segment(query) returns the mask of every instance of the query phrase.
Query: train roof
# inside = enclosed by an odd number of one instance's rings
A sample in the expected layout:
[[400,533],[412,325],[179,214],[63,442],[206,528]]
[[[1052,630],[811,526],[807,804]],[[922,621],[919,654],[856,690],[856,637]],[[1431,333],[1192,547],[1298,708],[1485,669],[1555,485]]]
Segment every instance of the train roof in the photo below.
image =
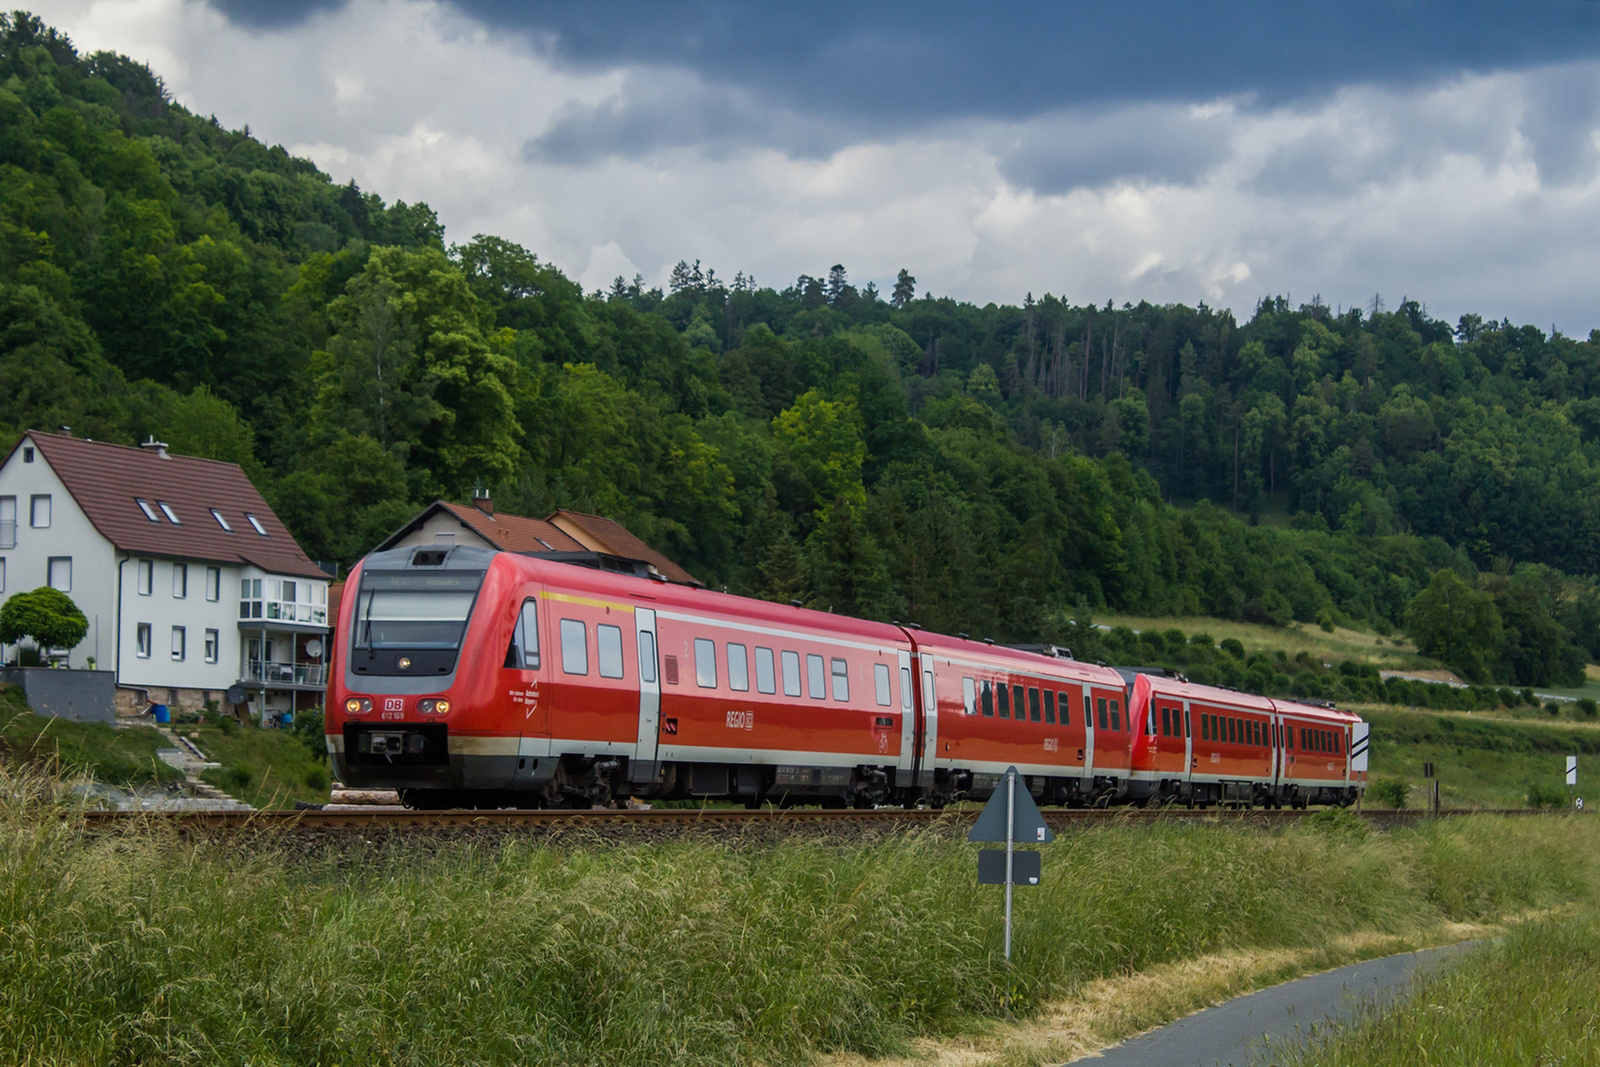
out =
[[1293,715],[1297,717],[1322,720],[1341,723],[1360,722],[1364,721],[1359,714],[1329,705],[1312,705],[1288,700],[1274,699],[1273,702],[1280,714]]
[[1184,699],[1203,702],[1207,704],[1230,706],[1251,711],[1270,712],[1275,708],[1270,699],[1253,694],[1190,682],[1183,678],[1149,671],[1135,671],[1131,686],[1136,689],[1143,685],[1152,693],[1174,699]]
[[919,630],[914,632],[919,651],[994,668],[1052,675],[1122,689],[1122,677],[1108,667],[1028,649],[1023,649]]

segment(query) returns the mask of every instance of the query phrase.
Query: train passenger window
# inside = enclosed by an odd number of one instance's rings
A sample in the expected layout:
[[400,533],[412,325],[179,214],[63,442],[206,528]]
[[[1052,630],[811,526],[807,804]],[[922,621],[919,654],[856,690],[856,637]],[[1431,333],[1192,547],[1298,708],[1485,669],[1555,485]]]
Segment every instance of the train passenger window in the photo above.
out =
[[597,628],[597,643],[599,676],[607,678],[623,678],[624,668],[621,628],[615,626],[600,624]]
[[783,687],[785,695],[795,697],[801,696],[801,677],[799,653],[787,650],[782,652]]
[[[1120,708],[1118,699],[1111,699],[1110,704],[1111,728],[1114,731],[1119,732],[1123,729],[1120,724],[1119,715]],[[1131,721],[1128,724],[1131,731]]]
[[976,713],[976,687],[974,679],[967,677],[962,677],[963,705],[965,714],[972,715]]
[[1044,722],[1047,724],[1055,724],[1055,692],[1050,690],[1044,690],[1043,694],[1044,714]]
[[1183,725],[1184,729],[1183,736],[1188,739],[1192,733],[1191,720],[1191,714],[1188,712],[1183,712]]
[[758,646],[755,651],[757,690],[765,694],[772,694],[776,692],[774,663],[774,654],[772,649]]
[[539,668],[539,640],[536,603],[533,598],[524,600],[516,622],[504,665],[507,668],[533,670]]
[[909,713],[912,709],[913,701],[912,680],[910,667],[903,666],[900,670],[901,682],[901,702],[903,710]]
[[997,686],[998,698],[999,718],[1006,719],[1010,719],[1010,692],[1008,686],[1002,683]]
[[1022,722],[1026,719],[1024,687],[1020,685],[1012,686],[1013,698],[1014,716],[1017,722]]
[[727,655],[729,686],[732,691],[749,692],[749,668],[747,647],[742,644],[730,643],[727,646]]
[[991,680],[984,679],[981,684],[982,715],[986,717],[993,717],[995,713],[993,687]]
[[563,673],[577,675],[584,675],[588,674],[587,656],[586,625],[581,620],[561,619],[560,627]]
[[1208,741],[1211,740],[1211,718],[1209,714],[1202,714],[1202,740]]
[[1102,730],[1108,729],[1108,711],[1106,698],[1096,698],[1097,727]]
[[697,685],[702,688],[716,688],[718,683],[717,674],[717,666],[714,640],[697,638],[694,642],[696,677]]
[[640,631],[638,635],[640,678],[644,683],[652,683],[656,682],[656,650],[654,633],[649,631]]
[[1058,697],[1060,714],[1060,725],[1070,725],[1070,714],[1071,702],[1069,694],[1063,691],[1058,693]]
[[807,654],[807,668],[808,696],[812,699],[822,700],[826,698],[826,678],[823,657],[817,654]]
[[1343,734],[1337,731],[1334,736],[1335,738],[1335,754],[1344,755],[1343,743]]
[[1237,735],[1236,731],[1237,723],[1237,719],[1231,716],[1226,718],[1226,740],[1230,743],[1237,743]]
[[1034,687],[1028,687],[1029,721],[1036,722],[1041,722],[1041,702],[1039,689]]
[[832,692],[833,700],[841,702],[848,702],[849,698],[848,668],[846,660],[839,658],[831,658]]
[[1161,714],[1161,724],[1162,736],[1170,737],[1175,736],[1174,721],[1176,718],[1178,709],[1174,708],[1163,707]]
[[[874,665],[875,698],[878,705],[887,707],[892,705],[891,676],[888,664],[879,663]],[[970,700],[967,705],[970,709]]]

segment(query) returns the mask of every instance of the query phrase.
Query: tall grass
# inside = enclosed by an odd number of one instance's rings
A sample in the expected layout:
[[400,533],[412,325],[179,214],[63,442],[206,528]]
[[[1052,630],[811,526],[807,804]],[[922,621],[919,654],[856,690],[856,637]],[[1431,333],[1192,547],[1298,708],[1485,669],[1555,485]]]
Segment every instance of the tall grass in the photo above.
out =
[[[1000,953],[1000,890],[975,886],[975,849],[941,828],[868,843],[693,841],[648,845],[447,842],[352,838],[311,853],[291,837],[182,841],[161,826],[91,836],[67,809],[14,799],[41,790],[7,779],[0,806],[0,1063],[434,1064],[439,1063],[798,1064],[823,1051],[891,1052],[915,1035],[950,1031],[999,1012],[1008,975]],[[1019,891],[1013,980],[1024,1010],[1091,979],[1230,947],[1311,945],[1357,929],[1403,932],[1445,917],[1467,919],[1588,896],[1600,824],[1569,818],[1444,823],[1381,836],[1340,813],[1273,834],[1217,825],[1112,825],[1066,834],[1046,849],[1043,886]]]
[[1401,1006],[1369,1017],[1361,1024],[1334,1033],[1288,1061],[1300,1067],[1392,1067],[1428,1064],[1600,1065],[1600,916],[1589,910],[1579,916],[1529,923],[1514,929],[1502,943],[1481,948],[1453,967],[1420,982]]

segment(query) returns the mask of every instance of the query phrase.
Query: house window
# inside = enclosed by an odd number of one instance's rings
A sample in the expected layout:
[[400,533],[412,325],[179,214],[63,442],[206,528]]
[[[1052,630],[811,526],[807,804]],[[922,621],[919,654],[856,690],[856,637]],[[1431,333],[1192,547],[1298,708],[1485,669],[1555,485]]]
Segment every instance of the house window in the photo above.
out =
[[831,658],[832,696],[835,701],[845,702],[849,701],[848,663],[842,658]]
[[52,588],[65,592],[70,592],[72,587],[72,557],[52,557],[48,559],[47,584]]
[[183,661],[186,657],[186,628],[181,626],[172,626],[171,631],[171,656],[174,661]]
[[0,557],[0,593],[5,592],[5,578],[6,562],[5,558]]
[[620,627],[602,624],[597,626],[597,644],[599,675],[605,678],[622,678],[624,674],[624,664],[622,646],[622,632]]
[[231,527],[219,510],[211,507],[210,513],[221,529],[227,532],[231,532]]
[[0,496],[0,548],[14,548],[16,544],[16,496]]
[[758,646],[755,651],[757,688],[760,693],[769,694],[775,694],[776,690],[774,654],[772,649]]
[[158,506],[163,514],[169,521],[175,525],[181,525],[181,522],[171,507],[167,503],[158,501]]
[[[880,663],[874,665],[875,698],[878,705],[887,707],[892,706],[891,675],[888,665]],[[971,703],[969,698],[967,705],[970,709]]]
[[714,643],[711,639],[696,638],[694,642],[696,677],[698,687],[713,689],[717,687],[717,668]]
[[48,494],[32,495],[30,502],[30,525],[34,528],[47,528],[51,527],[52,509],[52,497]]
[[159,522],[160,518],[152,506],[147,500],[140,498],[136,498],[136,503],[147,519],[151,522]]
[[153,560],[138,560],[137,565],[137,591],[139,595],[150,596],[153,591]]
[[206,570],[205,589],[206,600],[213,602],[220,602],[220,567],[208,567]]
[[152,630],[150,623],[138,623],[136,627],[136,653],[139,658],[151,658]]
[[206,629],[205,634],[205,662],[214,664],[218,662],[219,654],[220,635],[218,629]]
[[821,700],[826,698],[825,671],[823,657],[817,654],[807,654],[807,666],[808,696],[813,699]]
[[560,622],[563,673],[581,675],[587,675],[587,659],[586,626],[582,621],[563,618]]
[[261,523],[254,514],[246,513],[246,519],[257,534],[263,537],[267,536],[267,532]]
[[174,563],[172,574],[172,594],[174,598],[183,599],[187,598],[187,565],[182,563]]
[[730,643],[727,647],[728,669],[730,689],[742,692],[749,692],[748,652],[745,645]]
[[24,463],[34,463],[34,448],[30,447],[25,447],[23,451]]

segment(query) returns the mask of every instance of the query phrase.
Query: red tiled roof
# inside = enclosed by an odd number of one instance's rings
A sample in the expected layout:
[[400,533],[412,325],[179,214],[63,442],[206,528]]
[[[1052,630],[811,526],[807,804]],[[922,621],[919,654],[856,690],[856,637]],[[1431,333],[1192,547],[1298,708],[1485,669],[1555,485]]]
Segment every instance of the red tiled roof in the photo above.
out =
[[[312,578],[329,577],[309,559],[237,464],[186,456],[157,454],[156,450],[112,444],[29,430],[22,440],[34,446],[64,484],[96,529],[120,550],[155,555],[254,565],[271,573]],[[160,521],[149,520],[135,501],[142,498],[155,508]],[[181,522],[175,525],[162,515],[157,502],[169,505]],[[225,532],[210,513],[215,507],[233,529]],[[245,516],[253,514],[267,533],[264,537],[256,533]]]
[[489,515],[474,505],[458,505],[440,501],[435,505],[442,508],[473,529],[500,550],[516,552],[584,551],[584,546],[547,521],[506,514]]
[[697,585],[702,584],[681,567],[648,545],[615,521],[604,517],[561,509],[549,515],[549,523],[575,528],[574,539],[582,542],[584,548],[627,558],[641,560],[653,565],[661,575],[674,582]]

